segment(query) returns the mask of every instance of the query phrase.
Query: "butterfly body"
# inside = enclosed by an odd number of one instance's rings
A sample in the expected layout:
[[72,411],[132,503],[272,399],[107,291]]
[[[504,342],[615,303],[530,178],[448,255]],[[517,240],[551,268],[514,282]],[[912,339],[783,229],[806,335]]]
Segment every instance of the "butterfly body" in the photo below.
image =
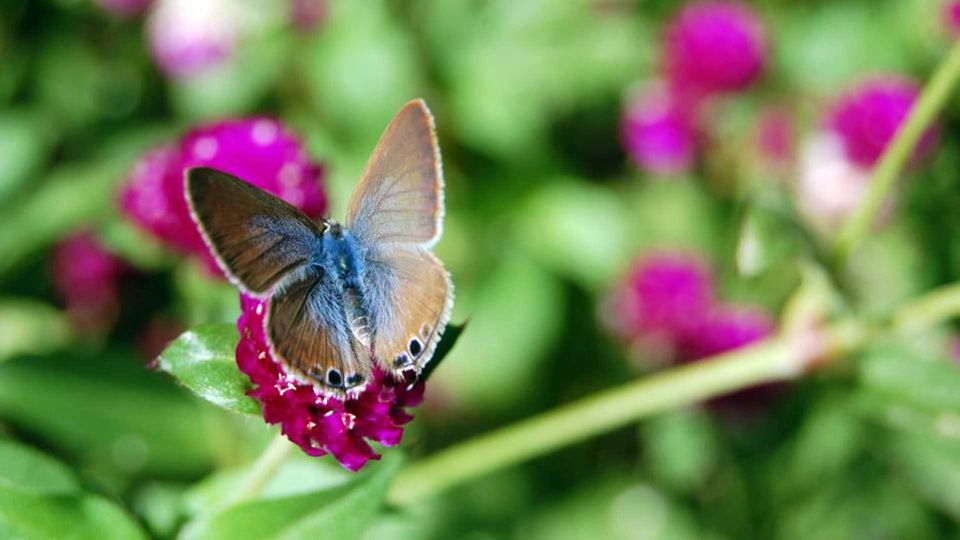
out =
[[440,237],[443,207],[439,151],[433,132],[432,117],[421,100],[408,103],[387,127],[350,201],[345,226],[330,220],[314,223],[296,208],[232,176],[212,169],[199,168],[188,171],[185,188],[192,215],[225,274],[244,292],[270,300],[264,327],[274,356],[297,377],[314,383],[321,392],[340,396],[365,384],[375,367],[398,376],[420,372],[429,361],[447,323],[453,299],[453,288],[445,268],[429,250]]

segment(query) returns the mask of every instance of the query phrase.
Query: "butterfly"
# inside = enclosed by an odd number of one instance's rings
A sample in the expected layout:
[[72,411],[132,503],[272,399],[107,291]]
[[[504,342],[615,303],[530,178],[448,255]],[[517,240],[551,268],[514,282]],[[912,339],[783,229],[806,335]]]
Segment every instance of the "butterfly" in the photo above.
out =
[[193,168],[186,173],[185,193],[193,219],[225,275],[244,293],[269,300],[264,326],[272,354],[295,376],[325,393],[341,397],[351,390],[361,390],[376,366],[395,376],[419,375],[431,358],[451,315],[454,287],[447,271],[431,250],[441,236],[444,210],[442,168],[432,115],[422,99],[407,103],[385,129],[351,196],[343,225],[326,218],[316,223],[295,207],[229,174],[209,168]]

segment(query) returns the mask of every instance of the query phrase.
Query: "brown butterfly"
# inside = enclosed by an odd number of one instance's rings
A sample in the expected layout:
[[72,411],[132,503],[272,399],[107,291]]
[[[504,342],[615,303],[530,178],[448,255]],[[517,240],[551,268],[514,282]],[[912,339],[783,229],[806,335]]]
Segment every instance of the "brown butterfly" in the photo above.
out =
[[245,293],[270,300],[265,328],[274,356],[298,377],[315,383],[323,391],[341,396],[348,390],[362,388],[375,364],[396,375],[412,371],[418,375],[431,358],[451,313],[454,287],[443,265],[430,251],[441,235],[444,209],[441,161],[432,115],[422,99],[407,103],[386,128],[350,199],[344,226],[326,218],[317,224],[293,206],[233,176],[208,168],[193,168],[186,174],[186,195],[193,216],[223,271]]

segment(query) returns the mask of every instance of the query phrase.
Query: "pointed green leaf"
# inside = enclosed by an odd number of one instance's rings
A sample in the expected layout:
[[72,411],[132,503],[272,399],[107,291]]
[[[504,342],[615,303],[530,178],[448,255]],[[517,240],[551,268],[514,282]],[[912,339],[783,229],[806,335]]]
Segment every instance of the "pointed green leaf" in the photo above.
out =
[[402,461],[396,453],[377,463],[369,464],[369,469],[347,484],[299,495],[257,500],[237,505],[212,516],[201,518],[189,524],[181,536],[183,540],[290,540],[326,538],[349,540],[360,538],[375,517],[380,513],[388,484]]
[[7,486],[39,494],[61,494],[74,492],[80,489],[72,473],[66,466],[36,450],[9,440],[0,440],[0,486]]
[[32,493],[0,485],[0,538],[37,539],[68,538],[98,540],[128,540],[146,538],[142,530],[131,517],[115,505],[102,497],[92,495],[58,496]]
[[224,409],[250,414],[259,414],[260,410],[257,402],[245,394],[250,388],[250,380],[236,367],[235,354],[238,335],[235,325],[224,323],[203,325],[182,334],[160,355],[159,362],[160,368],[174,376],[179,382],[200,397]]

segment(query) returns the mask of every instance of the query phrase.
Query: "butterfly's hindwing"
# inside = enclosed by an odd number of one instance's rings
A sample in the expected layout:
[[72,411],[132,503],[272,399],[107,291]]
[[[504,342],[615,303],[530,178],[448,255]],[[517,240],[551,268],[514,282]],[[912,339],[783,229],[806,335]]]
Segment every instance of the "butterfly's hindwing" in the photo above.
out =
[[333,278],[320,266],[311,265],[279,286],[271,298],[266,325],[267,334],[273,347],[274,356],[301,376],[318,383],[326,390],[339,394],[348,389],[362,385],[368,377],[371,368],[362,347],[351,335],[342,301],[342,296]]

